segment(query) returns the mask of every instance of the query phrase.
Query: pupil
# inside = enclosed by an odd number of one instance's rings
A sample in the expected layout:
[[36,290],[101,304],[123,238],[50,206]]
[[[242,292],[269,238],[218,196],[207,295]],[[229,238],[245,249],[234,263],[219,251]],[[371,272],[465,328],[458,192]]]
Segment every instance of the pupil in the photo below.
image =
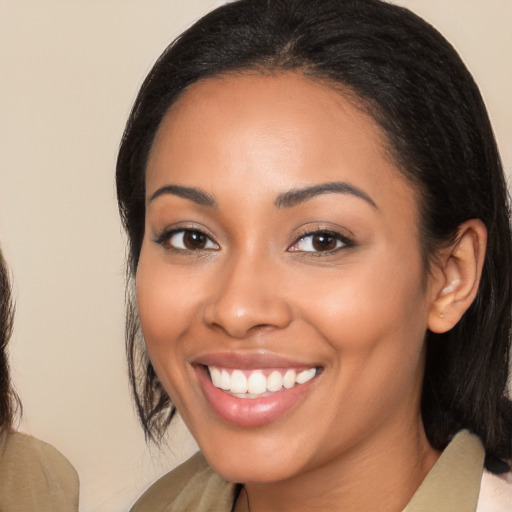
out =
[[184,239],[184,245],[189,249],[201,249],[205,247],[206,243],[206,236],[201,233],[193,231],[185,232]]
[[313,236],[313,245],[316,250],[321,251],[331,250],[335,249],[336,243],[335,238],[329,235],[323,234]]

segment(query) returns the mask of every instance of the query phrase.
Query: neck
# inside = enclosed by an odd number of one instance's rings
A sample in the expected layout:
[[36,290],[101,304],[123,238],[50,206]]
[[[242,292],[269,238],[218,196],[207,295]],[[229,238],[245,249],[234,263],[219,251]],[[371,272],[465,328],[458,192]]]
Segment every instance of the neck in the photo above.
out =
[[429,444],[420,420],[415,428],[380,430],[360,445],[355,445],[341,456],[330,460],[324,464],[319,464],[309,471],[283,481],[263,484],[257,483],[247,483],[237,502],[235,512],[289,512],[296,512],[314,510],[342,510],[346,512],[359,512],[363,510],[378,510],[382,512],[398,512],[402,511],[440,455]]

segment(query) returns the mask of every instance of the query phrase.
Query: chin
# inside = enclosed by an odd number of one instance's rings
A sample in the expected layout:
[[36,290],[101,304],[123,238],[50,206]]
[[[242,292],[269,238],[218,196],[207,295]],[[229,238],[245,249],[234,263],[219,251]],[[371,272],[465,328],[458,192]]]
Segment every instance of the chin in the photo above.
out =
[[265,463],[261,464],[257,462],[242,462],[236,465],[230,464],[213,464],[208,461],[213,470],[224,479],[228,481],[247,484],[250,483],[269,484],[285,480],[293,476],[291,472],[282,467],[276,467],[272,464]]
[[288,479],[301,471],[301,463],[296,455],[292,456],[288,451],[283,452],[283,443],[279,443],[281,448],[265,449],[265,442],[259,444],[253,442],[251,447],[248,443],[235,450],[233,446],[229,449],[204,446],[202,451],[209,464],[216,473],[226,480],[239,483],[272,483]]

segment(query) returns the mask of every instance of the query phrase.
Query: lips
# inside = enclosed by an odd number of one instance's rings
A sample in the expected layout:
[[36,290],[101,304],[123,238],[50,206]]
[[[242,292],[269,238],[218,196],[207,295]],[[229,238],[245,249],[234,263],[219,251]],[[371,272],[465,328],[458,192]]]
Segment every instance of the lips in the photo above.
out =
[[214,413],[223,420],[236,426],[248,428],[262,426],[278,419],[305,399],[315,383],[321,371],[321,367],[294,363],[278,358],[255,356],[247,358],[236,354],[227,356],[219,355],[205,357],[192,364],[206,399]]

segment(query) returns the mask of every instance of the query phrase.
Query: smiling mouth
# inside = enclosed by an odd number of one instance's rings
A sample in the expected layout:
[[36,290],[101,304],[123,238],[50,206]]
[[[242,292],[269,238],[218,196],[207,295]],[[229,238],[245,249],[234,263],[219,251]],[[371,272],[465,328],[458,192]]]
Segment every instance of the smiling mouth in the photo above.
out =
[[284,390],[288,390],[306,383],[314,378],[319,372],[320,368],[316,367],[305,369],[259,369],[253,370],[231,369],[212,366],[206,366],[213,386],[237,398],[248,399],[253,399],[264,398],[280,391]]

